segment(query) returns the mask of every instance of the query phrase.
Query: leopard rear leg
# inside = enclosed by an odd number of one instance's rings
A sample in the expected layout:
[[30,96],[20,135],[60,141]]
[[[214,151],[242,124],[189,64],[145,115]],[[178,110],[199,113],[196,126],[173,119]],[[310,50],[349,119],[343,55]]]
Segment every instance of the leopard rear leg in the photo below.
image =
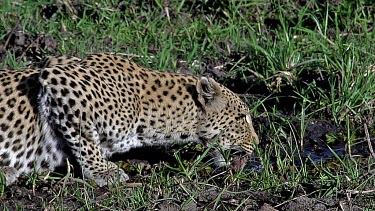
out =
[[[80,111],[82,107],[76,106],[68,106],[70,98],[64,98],[61,96],[62,88],[53,82],[51,83],[43,77],[43,71],[50,71],[46,69],[42,71],[42,78],[40,78],[42,89],[38,97],[39,107],[39,111],[42,120],[45,124],[49,124],[53,129],[58,131],[67,143],[81,168],[84,176],[95,181],[100,187],[116,181],[120,182],[124,182],[129,179],[128,175],[114,163],[107,160],[103,155],[99,147],[99,135],[92,135],[98,133],[95,129],[94,123],[89,119],[82,120],[82,115]],[[60,89],[60,93],[55,91]],[[51,79],[52,82],[55,79]]]
[[62,134],[68,145],[72,153],[76,159],[81,168],[84,177],[94,180],[100,187],[118,182],[120,183],[128,180],[129,176],[121,169],[114,163],[104,158],[93,137],[88,137],[78,131],[82,129],[74,127],[69,128],[65,126],[71,124],[70,122],[61,123],[56,126],[54,121],[49,120],[50,124],[54,125],[55,128]]

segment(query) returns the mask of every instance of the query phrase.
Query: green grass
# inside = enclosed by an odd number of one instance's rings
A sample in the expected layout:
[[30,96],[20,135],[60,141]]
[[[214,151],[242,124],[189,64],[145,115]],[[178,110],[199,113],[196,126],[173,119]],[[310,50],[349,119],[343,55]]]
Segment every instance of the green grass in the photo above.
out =
[[[206,150],[189,161],[182,159],[180,150],[175,155],[178,165],[162,164],[152,167],[148,174],[143,175],[141,166],[136,181],[144,183],[141,187],[127,188],[121,186],[98,193],[96,187],[78,179],[66,178],[54,185],[63,189],[51,188],[53,197],[45,200],[45,207],[52,206],[47,203],[52,200],[55,209],[70,207],[69,200],[78,201],[73,205],[80,209],[112,209],[123,207],[133,210],[140,209],[155,209],[164,201],[183,207],[201,204],[202,193],[208,190],[218,190],[217,197],[207,199],[210,209],[231,209],[244,207],[248,198],[235,206],[222,200],[227,191],[240,193],[261,190],[277,195],[283,191],[289,191],[289,199],[297,195],[299,187],[314,182],[321,188],[313,193],[318,197],[327,197],[350,190],[370,190],[375,188],[374,158],[369,155],[359,157],[339,156],[332,150],[333,155],[331,161],[313,162],[304,156],[303,141],[309,121],[323,119],[345,128],[343,134],[332,134],[326,141],[340,141],[352,146],[364,141],[363,124],[373,125],[373,118],[375,86],[375,68],[370,66],[375,64],[374,31],[374,7],[369,0],[343,1],[320,4],[315,1],[308,1],[307,5],[302,6],[292,1],[248,1],[227,0],[217,7],[205,6],[202,0],[192,6],[190,1],[146,1],[142,3],[108,0],[84,4],[77,8],[67,0],[65,5],[56,3],[58,9],[51,18],[44,18],[45,8],[52,5],[54,1],[41,1],[37,2],[3,0],[0,7],[0,40],[6,40],[9,32],[19,23],[19,29],[36,38],[42,36],[53,37],[57,42],[58,47],[51,51],[41,48],[41,56],[55,54],[65,54],[82,57],[91,52],[112,52],[123,53],[144,66],[160,70],[175,70],[186,67],[198,74],[203,74],[206,61],[226,67],[228,77],[224,82],[236,76],[249,82],[249,94],[253,93],[250,75],[256,78],[255,84],[267,89],[268,95],[248,98],[256,119],[262,119],[269,123],[255,125],[264,144],[256,150],[263,161],[263,169],[215,174],[206,162]],[[34,61],[29,60],[26,52],[9,51],[4,52],[2,67],[18,68],[28,66]],[[282,101],[286,92],[295,101],[289,106],[292,115],[284,115]],[[31,176],[26,187],[34,187],[43,182],[40,177]],[[274,99],[271,106],[264,103]],[[0,188],[0,197],[5,191]],[[70,11],[68,7],[80,12]]]

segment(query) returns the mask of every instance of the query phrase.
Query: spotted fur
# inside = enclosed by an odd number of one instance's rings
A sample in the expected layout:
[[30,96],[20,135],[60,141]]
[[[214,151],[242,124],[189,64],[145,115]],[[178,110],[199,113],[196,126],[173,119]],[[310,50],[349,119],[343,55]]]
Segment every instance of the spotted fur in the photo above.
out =
[[[66,157],[66,142],[61,140],[51,129],[49,125],[41,121],[38,111],[37,98],[40,88],[38,81],[38,77],[40,70],[36,69],[9,70],[3,69],[0,72],[0,166],[0,173],[4,175],[6,179],[6,185],[12,184],[18,178],[21,173],[30,173],[34,171],[40,171],[52,170],[61,165]],[[49,58],[47,63],[41,65],[45,67],[50,67],[57,64],[64,64],[76,62],[77,58],[64,56],[59,58]]]
[[[217,140],[225,149],[241,148],[250,153],[259,141],[253,127],[249,110],[245,103],[235,94],[210,78],[155,71],[149,70],[119,56],[107,54],[93,54],[82,60],[75,58],[71,59],[59,57],[49,59],[43,63],[44,68],[40,70],[1,71],[1,88],[8,91],[0,95],[0,109],[4,107],[0,112],[0,167],[4,173],[8,184],[12,183],[20,173],[27,173],[33,170],[41,171],[48,169],[52,170],[57,166],[63,164],[67,155],[72,156],[78,161],[84,176],[94,180],[98,185],[102,186],[114,181],[125,181],[130,177],[108,159],[115,153],[124,153],[132,148],[150,145],[166,145],[178,142],[197,142],[207,145]],[[215,153],[217,165],[224,160],[220,154]],[[28,112],[19,113],[22,104]],[[15,104],[7,102],[16,100]]]

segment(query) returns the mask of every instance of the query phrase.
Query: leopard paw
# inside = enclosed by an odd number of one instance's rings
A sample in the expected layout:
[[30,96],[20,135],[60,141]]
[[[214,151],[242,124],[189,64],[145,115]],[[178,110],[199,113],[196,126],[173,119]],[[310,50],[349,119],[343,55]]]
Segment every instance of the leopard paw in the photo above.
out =
[[[7,166],[2,166],[4,167],[0,167],[0,176],[6,177],[5,178],[5,186],[8,186],[14,183],[17,179],[19,175],[19,173],[15,168]],[[3,179],[0,179],[0,184],[2,184]]]
[[100,172],[96,172],[93,176],[92,178],[100,188],[101,187],[108,185],[109,186],[115,184],[119,184],[125,182],[129,180],[129,177],[122,169],[118,168],[116,169],[110,169],[106,171]]

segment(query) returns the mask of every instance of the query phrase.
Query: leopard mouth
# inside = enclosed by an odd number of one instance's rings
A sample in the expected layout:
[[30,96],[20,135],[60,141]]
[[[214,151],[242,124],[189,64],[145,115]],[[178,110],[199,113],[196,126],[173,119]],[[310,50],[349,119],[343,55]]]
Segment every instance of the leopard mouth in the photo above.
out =
[[246,156],[251,154],[247,151],[249,150],[247,150],[241,146],[237,145],[233,146],[228,150],[230,150],[230,154],[233,155],[235,155]]

